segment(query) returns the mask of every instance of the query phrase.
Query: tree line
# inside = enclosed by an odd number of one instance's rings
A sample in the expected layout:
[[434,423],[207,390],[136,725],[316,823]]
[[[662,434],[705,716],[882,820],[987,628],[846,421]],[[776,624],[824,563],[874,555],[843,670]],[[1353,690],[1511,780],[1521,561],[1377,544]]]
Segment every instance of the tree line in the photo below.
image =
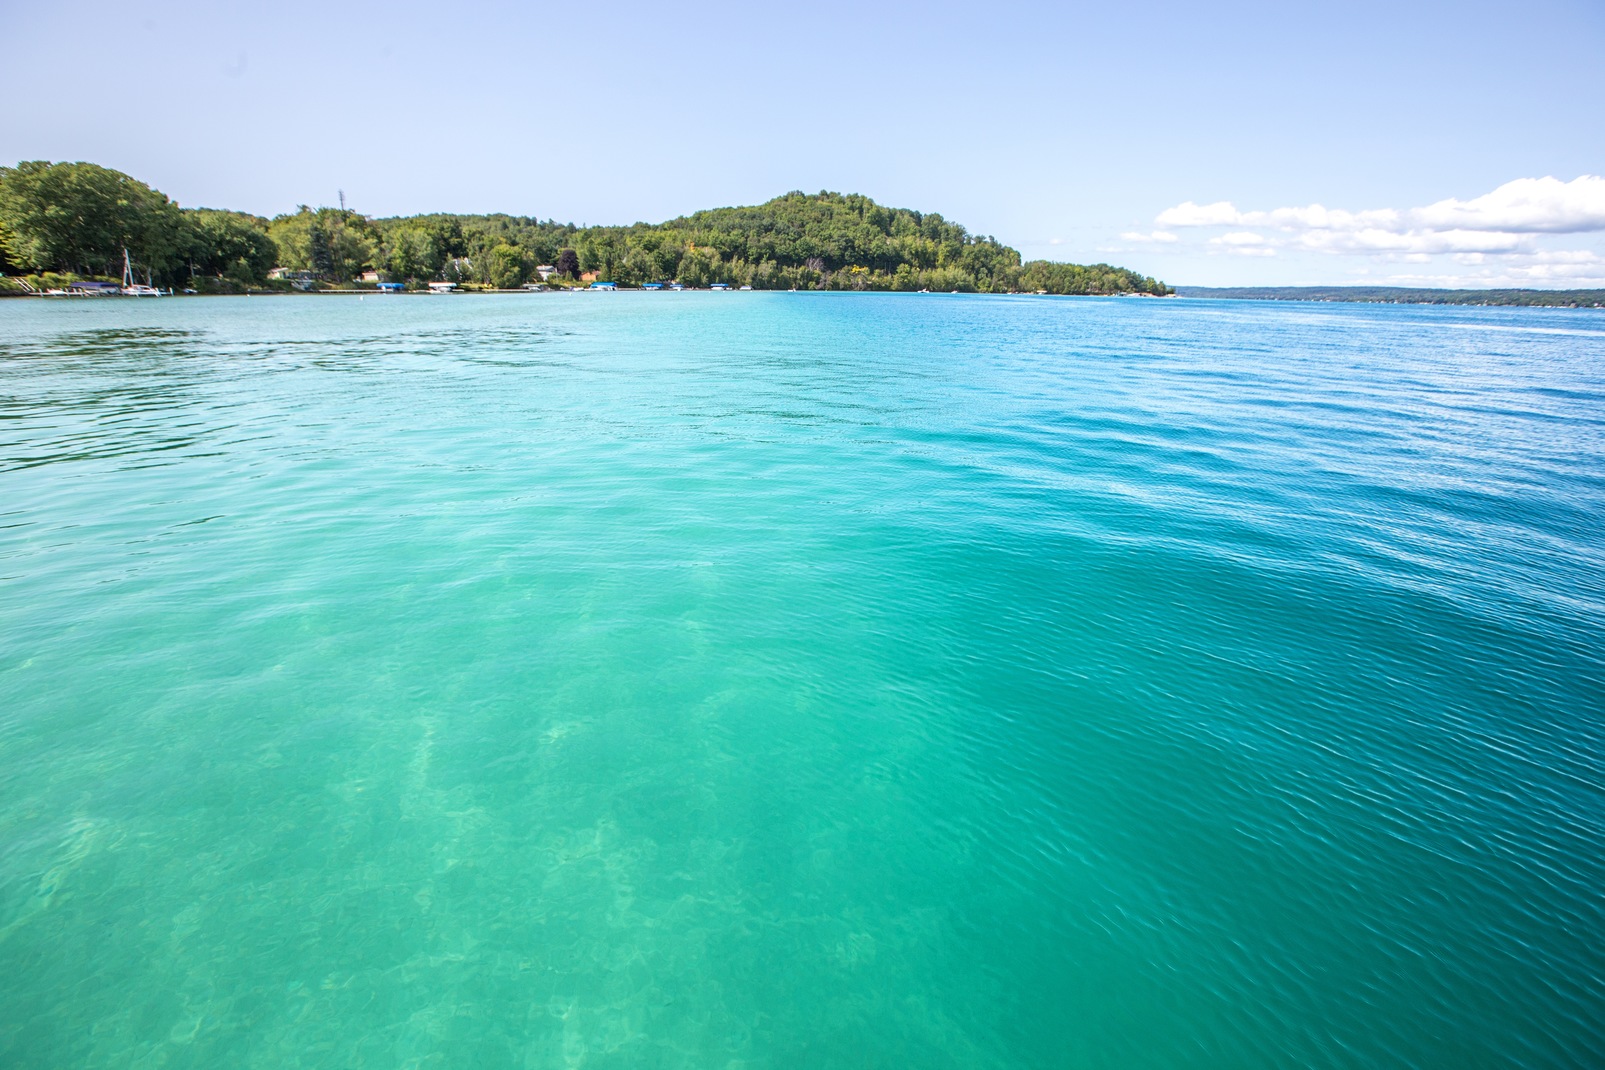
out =
[[1605,307],[1605,289],[1540,290],[1516,288],[1494,289],[1447,289],[1376,286],[1336,286],[1332,287],[1184,287],[1177,292],[1185,297],[1226,299],[1415,304],[1527,306],[1544,307]]
[[437,280],[512,289],[536,278],[536,268],[551,265],[560,279],[595,278],[630,286],[662,280],[700,287],[717,282],[760,289],[910,290],[1076,294],[1170,293],[1165,284],[1121,267],[1036,261],[1023,263],[1018,251],[933,214],[888,207],[861,195],[792,192],[757,206],[710,209],[662,223],[583,227],[525,216],[435,214],[375,219],[349,209],[305,206],[271,219],[240,212],[181,208],[160,192],[126,174],[92,164],[31,161],[0,169],[0,270],[119,276],[125,248],[140,274],[167,286],[205,284],[214,289],[261,287],[276,266],[331,284],[346,284],[371,270],[387,280],[416,286]]

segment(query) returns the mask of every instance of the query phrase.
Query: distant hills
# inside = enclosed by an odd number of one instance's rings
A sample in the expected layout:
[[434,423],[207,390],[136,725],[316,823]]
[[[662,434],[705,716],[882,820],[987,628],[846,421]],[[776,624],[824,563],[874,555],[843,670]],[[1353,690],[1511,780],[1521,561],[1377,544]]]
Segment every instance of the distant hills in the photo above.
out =
[[1331,287],[1212,287],[1182,286],[1174,288],[1177,296],[1200,298],[1330,302],[1569,307],[1605,307],[1605,289],[1540,290],[1528,289],[1447,289],[1349,286]]
[[210,292],[233,292],[269,286],[286,270],[314,287],[386,282],[420,288],[435,280],[491,289],[516,288],[550,276],[562,281],[607,280],[624,286],[676,280],[690,287],[723,283],[763,289],[1169,294],[1166,284],[1123,267],[1023,260],[1018,251],[933,213],[886,207],[857,194],[791,192],[760,205],[706,210],[662,223],[582,227],[533,216],[440,214],[376,219],[342,207],[307,207],[270,219],[235,211],[181,208],[159,191],[123,173],[89,163],[24,162],[0,169],[0,273],[21,274],[50,286],[72,277],[118,275],[126,249],[141,279]]

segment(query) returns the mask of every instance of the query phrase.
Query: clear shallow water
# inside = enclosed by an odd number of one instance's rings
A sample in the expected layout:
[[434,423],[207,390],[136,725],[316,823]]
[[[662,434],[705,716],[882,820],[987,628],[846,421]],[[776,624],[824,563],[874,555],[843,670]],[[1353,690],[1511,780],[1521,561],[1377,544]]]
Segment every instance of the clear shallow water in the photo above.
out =
[[623,294],[435,299],[279,299],[0,304],[0,1065],[22,1067],[1557,1067],[1590,1065],[1605,1036],[1605,318],[1591,312],[920,296]]

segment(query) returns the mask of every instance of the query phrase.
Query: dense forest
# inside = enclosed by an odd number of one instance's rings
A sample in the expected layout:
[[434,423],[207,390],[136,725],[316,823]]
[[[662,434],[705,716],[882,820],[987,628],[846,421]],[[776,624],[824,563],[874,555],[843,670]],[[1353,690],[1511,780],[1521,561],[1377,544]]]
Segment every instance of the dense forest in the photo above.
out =
[[1035,261],[1022,264],[1019,252],[934,214],[885,207],[862,195],[792,192],[758,206],[706,210],[659,224],[581,227],[527,216],[438,214],[376,219],[343,208],[309,207],[270,219],[239,212],[181,208],[160,192],[127,175],[94,164],[30,161],[0,170],[0,273],[117,278],[126,248],[142,280],[221,293],[268,286],[273,268],[304,273],[324,286],[348,285],[366,273],[415,287],[439,280],[492,288],[516,288],[537,278],[537,266],[554,266],[559,280],[601,279],[624,285],[673,280],[692,287],[719,282],[762,289],[919,290],[1072,294],[1170,293],[1165,284],[1120,267]]
[[1605,307],[1605,289],[1551,290],[1515,289],[1433,289],[1390,287],[1181,287],[1175,292],[1184,297],[1259,300],[1283,300],[1335,302],[1570,307]]

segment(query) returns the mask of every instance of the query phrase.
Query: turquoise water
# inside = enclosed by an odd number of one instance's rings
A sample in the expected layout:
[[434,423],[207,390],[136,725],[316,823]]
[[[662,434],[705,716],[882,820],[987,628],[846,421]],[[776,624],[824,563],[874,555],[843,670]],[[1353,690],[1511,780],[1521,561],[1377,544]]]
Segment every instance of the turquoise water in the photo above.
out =
[[1605,323],[1600,312],[933,296],[691,293],[434,298],[210,299],[0,304],[0,1066],[33,1067],[1585,1067],[1605,1051]]

